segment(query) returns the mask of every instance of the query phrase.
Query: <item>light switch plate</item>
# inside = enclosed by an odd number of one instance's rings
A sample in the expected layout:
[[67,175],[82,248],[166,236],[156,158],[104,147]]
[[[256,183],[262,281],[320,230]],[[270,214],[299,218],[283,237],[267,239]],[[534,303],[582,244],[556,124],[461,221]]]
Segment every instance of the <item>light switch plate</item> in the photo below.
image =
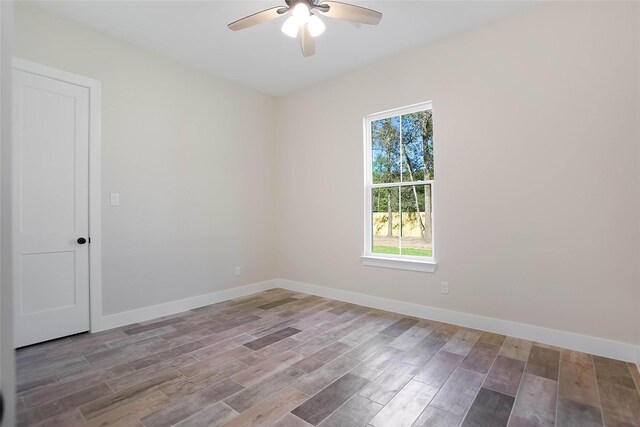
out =
[[119,194],[115,193],[112,193],[110,196],[110,205],[113,206],[119,206],[120,204],[120,198]]
[[449,294],[449,286],[448,282],[441,282],[441,293],[444,294]]

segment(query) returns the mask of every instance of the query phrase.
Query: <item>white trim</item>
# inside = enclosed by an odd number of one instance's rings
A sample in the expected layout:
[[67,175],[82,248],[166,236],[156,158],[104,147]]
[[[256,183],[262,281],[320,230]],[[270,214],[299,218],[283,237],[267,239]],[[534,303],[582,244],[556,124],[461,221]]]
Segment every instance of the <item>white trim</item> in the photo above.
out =
[[414,104],[404,107],[391,109],[376,113],[373,113],[366,116],[369,120],[374,121],[393,117],[401,115],[406,115],[426,110],[432,109],[432,101],[427,101]]
[[436,271],[437,267],[437,263],[432,261],[425,261],[406,256],[395,258],[388,256],[383,257],[379,256],[366,255],[361,257],[362,264],[368,266],[390,268],[395,269],[415,271],[432,273]]
[[13,1],[0,2],[0,150],[1,154],[0,165],[0,227],[2,235],[0,239],[0,324],[0,387],[4,392],[4,418],[1,425],[11,426],[16,425],[16,373],[13,329],[14,323],[13,314],[13,291],[12,287],[14,274],[13,259],[13,238],[11,228],[12,212],[11,203],[13,179],[12,174],[13,169],[12,160],[13,156],[12,137],[12,67],[11,54],[14,44],[14,20]]
[[[435,247],[434,194],[434,184],[433,180],[393,183],[373,184],[371,170],[372,160],[371,125],[373,121],[404,115],[426,110],[432,110],[432,102],[428,101],[408,106],[367,115],[363,118],[364,154],[364,212],[365,216],[364,223],[364,249],[361,258],[363,264],[369,266],[399,269],[433,273],[437,267]],[[372,223],[371,192],[373,188],[397,187],[429,184],[431,185],[431,201],[432,257],[417,257],[402,255],[391,255],[372,252]]]
[[150,320],[165,316],[174,314],[200,307],[232,299],[249,295],[270,289],[277,288],[277,281],[274,279],[222,290],[206,294],[137,309],[103,316],[97,329],[91,331],[96,332]]
[[506,335],[574,350],[630,362],[640,363],[640,349],[637,345],[569,332],[532,325],[443,309],[401,301],[373,296],[284,279],[277,279],[278,287],[290,290],[306,293],[408,315]]
[[100,81],[18,58],[13,58],[13,68],[19,70],[83,87],[89,89],[89,225],[89,236],[91,240],[89,247],[89,279],[90,311],[90,332],[96,332],[102,318],[102,290],[101,257],[101,141],[101,85]]
[[399,187],[408,186],[425,185],[429,184],[433,186],[434,182],[433,180],[427,180],[423,181],[410,181],[382,183],[373,184],[369,184],[369,187],[373,189],[378,188],[382,188]]
[[58,69],[19,58],[15,57],[13,59],[13,68],[19,70],[34,74],[72,84],[92,89],[93,88],[100,88],[101,82],[97,80]]

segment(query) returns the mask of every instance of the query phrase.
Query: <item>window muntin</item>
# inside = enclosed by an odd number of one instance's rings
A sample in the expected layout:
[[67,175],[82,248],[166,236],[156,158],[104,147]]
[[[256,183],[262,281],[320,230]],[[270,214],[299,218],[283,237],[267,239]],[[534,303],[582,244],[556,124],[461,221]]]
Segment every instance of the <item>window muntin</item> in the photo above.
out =
[[365,119],[366,141],[366,203],[367,224],[365,244],[365,255],[430,262],[434,261],[433,242],[433,198],[434,176],[433,141],[433,119],[431,103],[425,103],[370,116]]

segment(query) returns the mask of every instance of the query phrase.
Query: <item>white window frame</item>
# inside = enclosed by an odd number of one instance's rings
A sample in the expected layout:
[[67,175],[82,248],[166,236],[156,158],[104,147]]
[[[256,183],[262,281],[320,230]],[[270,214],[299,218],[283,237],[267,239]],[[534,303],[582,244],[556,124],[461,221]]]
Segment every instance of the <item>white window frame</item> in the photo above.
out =
[[424,257],[403,255],[372,253],[372,225],[371,190],[378,187],[388,187],[388,184],[372,184],[372,143],[371,126],[372,122],[383,119],[410,114],[426,110],[432,110],[432,102],[430,101],[368,115],[364,117],[364,188],[365,192],[364,203],[364,254],[361,258],[363,265],[434,273],[437,267],[435,247],[435,223],[433,219],[435,186],[433,180],[418,181],[412,182],[392,183],[394,187],[420,184],[431,184],[432,232],[432,257]]

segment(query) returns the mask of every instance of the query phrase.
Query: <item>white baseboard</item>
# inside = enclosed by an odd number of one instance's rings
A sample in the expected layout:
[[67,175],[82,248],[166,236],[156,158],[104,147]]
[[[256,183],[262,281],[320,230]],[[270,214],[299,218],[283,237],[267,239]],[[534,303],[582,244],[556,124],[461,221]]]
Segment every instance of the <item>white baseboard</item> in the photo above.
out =
[[145,321],[244,296],[274,288],[281,288],[315,295],[413,316],[506,335],[625,361],[633,362],[640,366],[640,346],[606,339],[505,320],[498,319],[395,300],[284,279],[273,279],[161,304],[104,316],[92,332],[96,332]]
[[133,310],[103,316],[98,326],[92,329],[92,332],[97,332],[157,318],[178,313],[200,307],[232,299],[249,295],[277,287],[277,280],[269,280],[223,290],[206,294]]
[[278,287],[294,291],[301,292],[408,315],[515,337],[611,358],[640,364],[640,347],[633,344],[614,341],[606,339],[505,320],[447,310],[439,308],[373,296],[284,279],[276,279]]

